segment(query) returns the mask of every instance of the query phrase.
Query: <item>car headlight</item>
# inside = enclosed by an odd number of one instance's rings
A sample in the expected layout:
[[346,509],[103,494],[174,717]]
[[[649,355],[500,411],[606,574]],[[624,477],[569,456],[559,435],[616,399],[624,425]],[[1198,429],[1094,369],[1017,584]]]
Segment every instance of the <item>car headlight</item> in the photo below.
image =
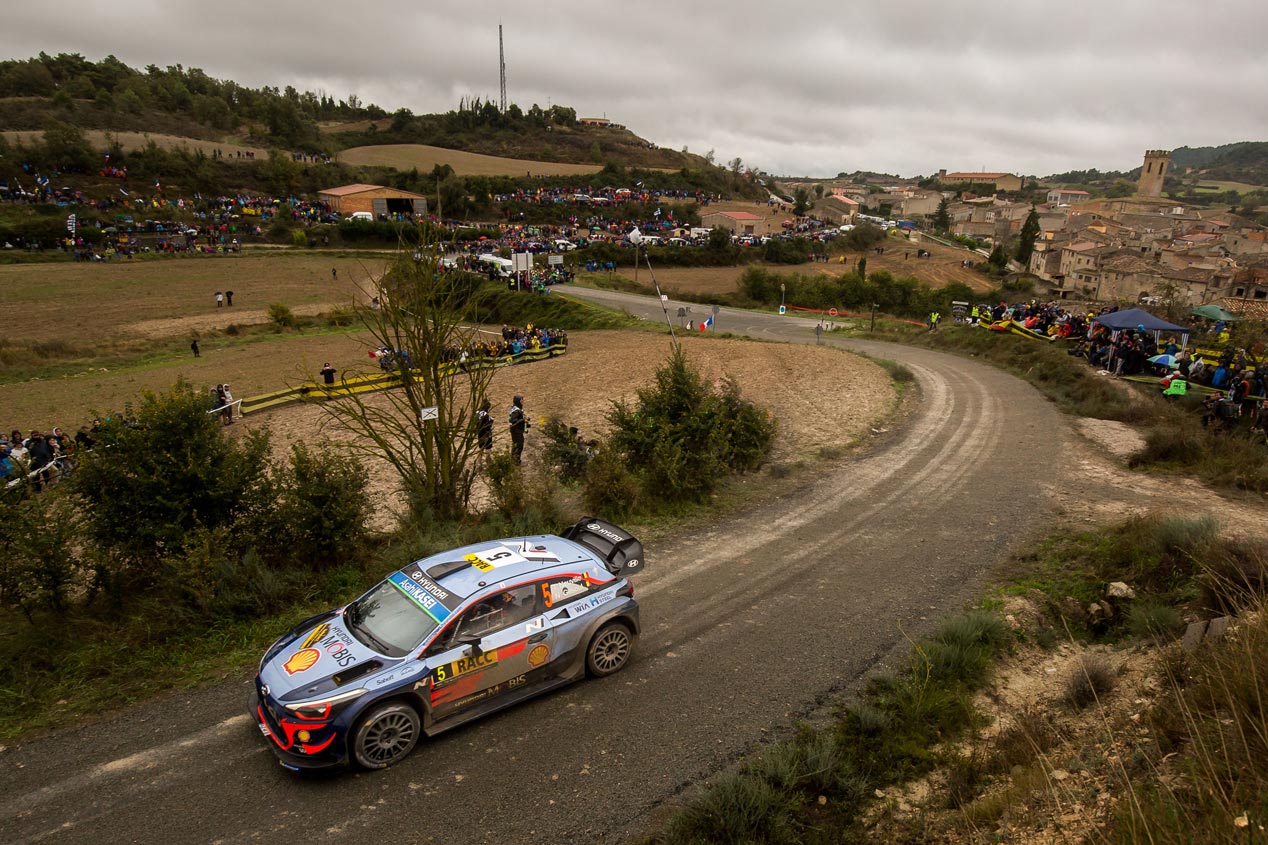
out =
[[349,703],[363,695],[368,691],[364,688],[358,688],[327,697],[312,701],[289,704],[285,705],[286,710],[300,719],[314,721],[323,721],[330,718]]

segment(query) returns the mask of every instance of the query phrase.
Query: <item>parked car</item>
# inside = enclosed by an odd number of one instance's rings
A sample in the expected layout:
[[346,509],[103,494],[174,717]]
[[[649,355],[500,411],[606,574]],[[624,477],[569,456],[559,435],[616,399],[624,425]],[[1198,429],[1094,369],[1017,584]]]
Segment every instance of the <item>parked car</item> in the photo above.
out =
[[474,544],[421,559],[393,573],[352,603],[301,622],[267,649],[260,663],[248,709],[281,765],[296,772],[355,764],[368,769],[386,768],[407,756],[423,736],[429,737],[582,678],[609,676],[626,666],[639,633],[639,611],[629,577],[645,568],[642,544],[618,526],[588,516],[559,534],[504,539]]

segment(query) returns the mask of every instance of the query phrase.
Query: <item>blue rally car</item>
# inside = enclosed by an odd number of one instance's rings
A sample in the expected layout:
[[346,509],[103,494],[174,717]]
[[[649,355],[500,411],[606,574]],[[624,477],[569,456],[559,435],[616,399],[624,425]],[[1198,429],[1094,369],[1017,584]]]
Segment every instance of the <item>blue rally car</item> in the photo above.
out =
[[639,630],[638,608],[628,576],[644,569],[642,544],[623,530],[600,519],[587,517],[558,535],[540,535],[479,543],[422,559],[394,573],[352,603],[304,621],[269,647],[260,664],[248,710],[284,767],[297,771],[356,763],[371,770],[388,767],[408,755],[423,734],[430,736],[589,675],[602,677],[617,672],[627,663]]

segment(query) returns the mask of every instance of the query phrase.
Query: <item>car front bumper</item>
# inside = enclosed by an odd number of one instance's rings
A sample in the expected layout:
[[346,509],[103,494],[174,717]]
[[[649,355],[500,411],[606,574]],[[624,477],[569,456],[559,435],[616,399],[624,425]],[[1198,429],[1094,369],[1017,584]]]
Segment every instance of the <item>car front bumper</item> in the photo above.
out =
[[303,753],[284,747],[278,737],[285,736],[272,715],[264,706],[257,690],[253,690],[248,699],[247,710],[249,716],[263,735],[267,744],[284,768],[295,772],[327,770],[345,767],[349,763],[344,741],[337,733],[328,746],[314,753]]

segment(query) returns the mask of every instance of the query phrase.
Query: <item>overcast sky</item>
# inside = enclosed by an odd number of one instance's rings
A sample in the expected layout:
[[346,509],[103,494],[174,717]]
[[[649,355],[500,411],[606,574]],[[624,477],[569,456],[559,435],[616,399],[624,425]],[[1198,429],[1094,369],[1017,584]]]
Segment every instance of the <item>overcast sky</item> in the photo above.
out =
[[453,109],[463,95],[498,96],[497,25],[504,25],[509,100],[522,105],[569,104],[582,116],[607,116],[659,145],[734,158],[776,174],[823,176],[863,169],[910,175],[981,169],[1043,175],[1075,168],[1128,169],[1139,165],[1144,149],[1268,139],[1268,3],[1264,0],[941,0],[799,2],[778,0],[497,3],[470,0],[212,0],[203,3],[168,0],[4,0],[4,47],[14,59],[67,50],[96,60],[110,53],[133,66],[180,64],[249,85],[289,85],[420,113]]

